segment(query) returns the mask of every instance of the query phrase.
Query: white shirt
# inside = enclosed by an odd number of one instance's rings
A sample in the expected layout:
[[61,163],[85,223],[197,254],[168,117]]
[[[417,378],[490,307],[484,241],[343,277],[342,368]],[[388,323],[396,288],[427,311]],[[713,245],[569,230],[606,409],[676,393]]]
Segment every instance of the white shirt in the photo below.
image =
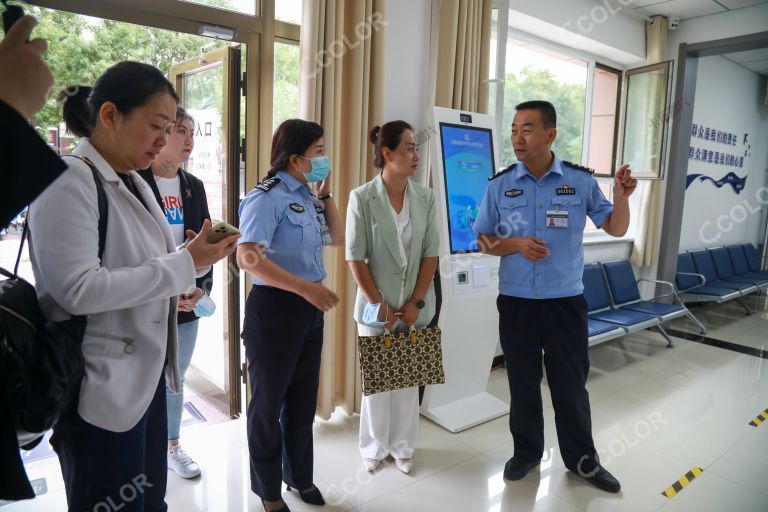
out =
[[390,209],[394,219],[399,245],[399,250],[401,258],[401,267],[404,271],[398,307],[402,307],[404,299],[403,295],[405,287],[405,271],[408,266],[408,255],[410,251],[412,238],[412,229],[408,194],[406,188],[404,195],[404,201],[400,213],[397,213],[390,203]]
[[177,247],[184,243],[186,239],[184,225],[184,215],[180,184],[180,178],[178,174],[173,178],[166,178],[155,175],[153,175],[161,197],[164,212],[170,226]]

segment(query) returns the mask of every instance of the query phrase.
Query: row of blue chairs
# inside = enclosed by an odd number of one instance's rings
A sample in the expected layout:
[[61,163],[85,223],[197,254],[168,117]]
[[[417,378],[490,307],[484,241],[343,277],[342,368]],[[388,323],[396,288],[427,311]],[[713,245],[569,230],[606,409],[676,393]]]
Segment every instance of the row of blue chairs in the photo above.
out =
[[734,300],[744,308],[748,316],[751,311],[741,297],[768,288],[768,272],[761,269],[760,259],[752,243],[684,252],[678,254],[676,282],[679,293],[684,303],[697,303],[710,302],[721,303]]
[[[674,319],[686,316],[696,324],[702,333],[706,332],[705,327],[688,309],[681,300],[673,283],[665,281],[649,279],[636,279],[631,264],[628,260],[585,265],[583,277],[584,293],[588,306],[589,344],[593,345],[624,336],[631,333],[646,329],[653,329],[660,333],[665,339],[669,348],[673,347],[672,341],[664,328],[665,324]],[[670,291],[643,301],[637,284],[643,281],[665,286]],[[664,303],[659,300],[672,296],[678,303]]]

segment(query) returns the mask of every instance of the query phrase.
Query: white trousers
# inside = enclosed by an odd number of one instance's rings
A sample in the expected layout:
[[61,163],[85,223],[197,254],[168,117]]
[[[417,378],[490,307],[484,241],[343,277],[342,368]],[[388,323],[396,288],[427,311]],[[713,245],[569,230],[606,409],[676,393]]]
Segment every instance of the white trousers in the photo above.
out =
[[[360,451],[362,458],[382,460],[389,455],[396,459],[400,458],[405,459],[412,458],[418,438],[419,408],[418,398],[418,387],[389,391],[362,397],[360,424]],[[362,336],[373,336],[383,334],[384,330],[358,324],[358,333]]]

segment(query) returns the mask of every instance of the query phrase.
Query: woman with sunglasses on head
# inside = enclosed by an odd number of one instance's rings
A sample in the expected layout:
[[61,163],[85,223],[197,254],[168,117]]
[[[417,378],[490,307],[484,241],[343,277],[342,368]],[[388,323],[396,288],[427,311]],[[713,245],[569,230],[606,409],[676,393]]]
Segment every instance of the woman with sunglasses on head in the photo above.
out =
[[[176,119],[166,145],[149,167],[138,173],[150,186],[158,203],[165,213],[177,247],[184,243],[186,230],[199,231],[206,219],[210,220],[206,194],[203,182],[180,167],[188,162],[194,147],[194,119],[185,109],[179,106],[176,112]],[[168,416],[168,467],[181,477],[187,479],[195,478],[201,474],[200,467],[180,445],[180,428],[184,402],[183,393],[186,372],[191,362],[198,332],[199,319],[195,311],[198,302],[212,291],[213,269],[208,274],[196,280],[196,287],[192,293],[180,296],[177,315],[179,348],[180,381],[181,387],[177,393],[167,386],[166,393]]]

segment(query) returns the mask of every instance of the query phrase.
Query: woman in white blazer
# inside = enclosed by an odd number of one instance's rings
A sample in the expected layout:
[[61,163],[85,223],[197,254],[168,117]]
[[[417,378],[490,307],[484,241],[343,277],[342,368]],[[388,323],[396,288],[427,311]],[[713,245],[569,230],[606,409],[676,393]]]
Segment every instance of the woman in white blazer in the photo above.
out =
[[[358,334],[365,336],[382,334],[385,327],[396,330],[427,326],[435,313],[435,296],[432,282],[438,264],[439,234],[436,218],[435,199],[432,190],[409,179],[415,175],[419,160],[417,140],[411,126],[403,121],[392,121],[371,130],[370,139],[375,146],[375,166],[382,171],[375,179],[352,191],[347,212],[346,239],[346,258],[358,285],[357,300],[354,317],[358,324]],[[373,472],[389,454],[394,458],[397,468],[404,473],[410,473],[418,432],[418,387],[364,396],[362,400],[360,428],[360,449],[365,469]],[[379,322],[365,323],[365,309],[379,304]]]
[[[31,205],[29,214],[31,259],[41,306],[50,321],[66,320],[71,315],[90,315],[82,347],[86,366],[77,401],[57,422],[51,442],[60,460],[70,510],[91,510],[119,506],[123,512],[167,510],[164,500],[167,474],[165,383],[178,390],[179,382],[176,319],[178,294],[194,290],[196,275],[202,275],[216,261],[234,251],[235,236],[211,245],[203,239],[210,230],[209,220],[189,244],[177,253],[169,226],[148,184],[132,170],[146,168],[163,147],[175,120],[178,97],[161,72],[149,65],[124,61],[108,69],[91,87],[70,88],[64,100],[64,115],[69,131],[83,138],[73,153],[81,158],[64,158],[70,168]],[[98,231],[99,213],[96,184],[88,163],[96,167],[107,198],[107,227],[102,261],[98,259]]]

